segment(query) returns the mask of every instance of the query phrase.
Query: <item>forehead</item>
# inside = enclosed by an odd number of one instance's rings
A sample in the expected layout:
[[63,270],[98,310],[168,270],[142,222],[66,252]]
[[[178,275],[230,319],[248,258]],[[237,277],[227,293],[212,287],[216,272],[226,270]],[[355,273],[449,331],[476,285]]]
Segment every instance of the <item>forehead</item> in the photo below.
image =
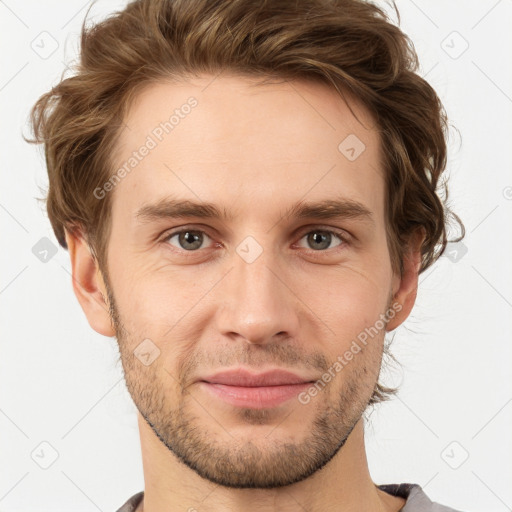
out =
[[275,205],[275,212],[304,199],[317,200],[340,195],[367,205],[378,216],[383,213],[384,181],[380,158],[380,142],[374,119],[364,106],[349,96],[351,110],[335,90],[322,83],[298,81],[258,85],[252,78],[237,76],[211,76],[205,75],[188,81],[156,83],[146,87],[135,99],[124,121],[126,126],[121,133],[114,156],[114,170],[125,169],[113,192],[113,213],[135,214],[143,204],[170,196],[197,201],[217,202],[234,208],[239,214],[251,215],[251,211],[271,216]]

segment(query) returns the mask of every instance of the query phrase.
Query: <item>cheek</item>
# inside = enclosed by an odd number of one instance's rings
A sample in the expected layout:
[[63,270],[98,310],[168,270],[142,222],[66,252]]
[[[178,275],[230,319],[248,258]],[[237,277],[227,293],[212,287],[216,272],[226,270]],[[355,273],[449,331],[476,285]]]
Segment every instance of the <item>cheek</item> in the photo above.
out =
[[[313,289],[307,283],[305,289],[305,303],[335,332],[335,342],[339,344],[350,340],[366,328],[373,326],[385,311],[388,304],[389,294],[391,283],[390,276],[387,271],[376,266],[371,271],[365,270],[355,265],[345,265],[323,277],[319,275],[315,276]],[[303,284],[312,281],[308,278],[304,277]]]
[[[181,269],[173,270],[169,266],[158,268],[139,262],[125,261],[123,268],[119,265],[112,274],[112,278],[116,301],[123,324],[128,333],[129,344],[135,346],[147,337],[153,341],[159,348],[166,361],[182,360],[193,350],[194,340],[199,339],[208,319],[204,312],[208,292],[218,279],[217,275],[201,274],[201,278],[195,273]],[[159,358],[162,363],[164,358]]]
[[[171,339],[179,345],[178,350],[187,351],[186,344],[198,334],[223,300],[214,289],[227,268],[215,265],[194,269],[194,265],[174,268],[157,258],[152,261],[146,257],[134,255],[128,258],[119,252],[109,254],[110,261],[118,263],[110,266],[111,279],[121,317],[127,330],[139,337],[163,341]],[[389,269],[384,265],[377,247],[372,247],[356,255],[349,257],[338,265],[287,265],[283,270],[283,279],[305,305],[295,305],[297,315],[301,314],[300,308],[306,308],[309,323],[326,323],[334,334],[321,325],[316,326],[331,337],[335,350],[347,343],[367,327],[373,325],[386,308],[391,281]],[[296,300],[290,295],[290,303],[296,304]]]

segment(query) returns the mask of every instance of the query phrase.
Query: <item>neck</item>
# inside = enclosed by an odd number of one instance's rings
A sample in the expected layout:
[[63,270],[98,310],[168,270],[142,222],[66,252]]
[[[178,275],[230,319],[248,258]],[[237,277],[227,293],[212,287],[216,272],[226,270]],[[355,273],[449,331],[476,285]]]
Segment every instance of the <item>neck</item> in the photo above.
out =
[[178,460],[155,435],[151,428],[139,414],[138,419],[140,433],[145,485],[144,500],[136,512],[167,512],[171,510],[180,510],[208,512],[241,511],[249,510],[258,512],[307,510],[313,512],[371,510],[375,512],[390,512],[400,510],[406,501],[401,498],[396,498],[378,489],[371,479],[368,468],[364,442],[363,418],[359,421],[352,431],[345,444],[328,464],[309,478],[289,486],[272,489],[235,489],[223,487],[204,479]]

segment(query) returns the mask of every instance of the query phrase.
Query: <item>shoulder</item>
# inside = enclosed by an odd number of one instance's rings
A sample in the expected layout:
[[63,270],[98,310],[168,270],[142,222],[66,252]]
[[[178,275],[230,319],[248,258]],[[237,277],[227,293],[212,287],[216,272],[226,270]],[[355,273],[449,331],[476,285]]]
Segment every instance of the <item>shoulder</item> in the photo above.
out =
[[402,483],[400,484],[390,484],[378,485],[379,489],[395,496],[401,497],[406,499],[406,503],[400,512],[463,512],[431,501],[420,485],[411,483]]
[[116,512],[135,512],[136,509],[140,502],[142,501],[144,493],[142,490],[127,500]]

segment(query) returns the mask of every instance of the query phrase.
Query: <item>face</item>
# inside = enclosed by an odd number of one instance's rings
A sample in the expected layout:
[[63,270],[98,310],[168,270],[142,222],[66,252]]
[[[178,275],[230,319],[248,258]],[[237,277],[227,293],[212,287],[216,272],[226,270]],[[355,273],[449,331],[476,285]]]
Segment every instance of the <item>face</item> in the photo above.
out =
[[[387,320],[392,317],[392,298],[401,281],[393,274],[386,241],[384,210],[385,190],[378,135],[369,112],[355,101],[350,104],[360,123],[336,92],[322,84],[302,82],[257,85],[247,78],[204,76],[189,82],[153,84],[140,94],[127,116],[115,157],[119,169],[137,152],[146,154],[107,193],[112,194],[112,222],[108,253],[108,294],[127,385],[138,410],[165,446],[202,477],[225,486],[270,488],[291,484],[312,475],[335,456],[364,412],[378,379]],[[171,127],[163,124],[175,112]]]

